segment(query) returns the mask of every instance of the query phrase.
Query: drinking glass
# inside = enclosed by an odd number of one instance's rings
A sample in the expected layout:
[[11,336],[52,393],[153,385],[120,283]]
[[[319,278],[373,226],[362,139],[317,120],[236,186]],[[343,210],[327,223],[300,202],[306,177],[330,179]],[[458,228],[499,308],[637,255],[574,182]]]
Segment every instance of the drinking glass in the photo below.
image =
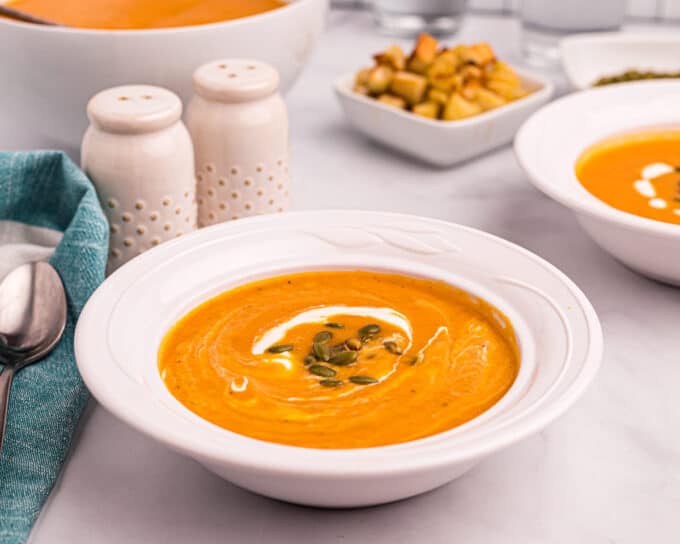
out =
[[559,61],[559,39],[573,33],[616,30],[622,26],[627,0],[521,0],[519,13],[521,25],[521,45],[523,54],[529,63],[541,66],[556,65]]
[[373,10],[377,24],[384,33],[406,37],[412,37],[422,32],[438,35],[449,35],[457,32],[460,27],[468,0],[373,0]]

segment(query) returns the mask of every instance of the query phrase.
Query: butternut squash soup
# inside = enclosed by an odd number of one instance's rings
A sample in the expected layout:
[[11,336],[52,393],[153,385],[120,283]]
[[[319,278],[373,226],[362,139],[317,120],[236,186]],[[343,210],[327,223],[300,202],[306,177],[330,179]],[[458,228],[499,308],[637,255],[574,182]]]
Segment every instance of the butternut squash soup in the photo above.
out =
[[257,439],[296,446],[322,448],[358,448],[393,444],[421,438],[454,428],[485,412],[507,392],[518,374],[519,352],[511,324],[498,310],[482,300],[442,282],[368,271],[326,271],[286,275],[246,284],[206,301],[178,321],[164,337],[159,352],[159,371],[169,391],[190,410],[220,427]]
[[142,29],[190,26],[230,20],[258,14],[278,8],[286,4],[280,0],[116,0],[12,0],[8,5],[32,15],[45,18],[67,26],[96,29]]
[[671,130],[653,130],[615,136],[604,140],[587,149],[579,158],[575,167],[577,177],[583,186],[592,194],[604,202],[617,209],[643,217],[669,223],[680,224],[680,128]]

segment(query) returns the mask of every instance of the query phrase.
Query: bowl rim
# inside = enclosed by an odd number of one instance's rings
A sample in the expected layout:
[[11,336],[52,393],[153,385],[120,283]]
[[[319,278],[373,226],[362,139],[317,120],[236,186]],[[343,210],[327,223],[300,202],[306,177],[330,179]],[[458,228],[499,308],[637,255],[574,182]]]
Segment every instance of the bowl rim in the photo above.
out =
[[[631,82],[623,84],[584,89],[562,97],[548,104],[530,116],[522,125],[518,131],[513,144],[516,159],[534,186],[548,196],[575,211],[594,218],[607,221],[628,229],[666,237],[678,237],[680,233],[680,225],[655,220],[635,215],[612,207],[592,195],[569,191],[568,187],[564,187],[551,181],[556,176],[547,176],[537,167],[532,158],[534,154],[530,149],[541,134],[539,127],[545,116],[549,116],[569,104],[588,100],[593,95],[632,93],[639,87],[648,87],[673,88],[680,92],[680,81],[666,80],[653,80]],[[584,150],[588,147],[584,145]]]
[[[422,456],[400,454],[396,462],[366,466],[357,462],[365,451],[372,454],[419,441],[369,448],[345,449],[316,449],[277,444],[239,435],[255,447],[266,447],[268,453],[287,453],[288,459],[282,459],[272,454],[265,464],[260,460],[246,457],[246,452],[227,451],[208,440],[188,442],[180,439],[159,424],[153,425],[143,421],[111,400],[116,395],[102,393],[101,378],[95,379],[93,372],[97,367],[91,363],[82,364],[81,343],[85,343],[81,321],[77,325],[74,343],[78,367],[86,383],[103,405],[115,415],[133,427],[174,449],[205,462],[223,465],[237,466],[241,469],[264,470],[272,474],[294,474],[310,477],[359,477],[364,475],[413,473],[420,470],[440,467],[476,459],[520,440],[536,432],[561,415],[581,396],[595,376],[601,363],[603,346],[602,330],[594,309],[584,294],[567,276],[545,260],[517,245],[477,229],[441,220],[396,213],[349,210],[317,210],[285,213],[289,216],[325,217],[330,213],[347,215],[348,219],[360,215],[375,220],[379,218],[403,221],[417,221],[421,224],[459,229],[487,239],[515,251],[538,265],[557,279],[577,302],[587,328],[589,342],[579,371],[558,395],[550,398],[549,403],[524,415],[522,422],[510,421],[491,436],[463,443],[461,448],[440,449]],[[224,223],[197,231],[179,239],[164,244],[167,252],[171,245],[182,247],[186,240],[223,229],[228,230]],[[263,216],[239,220],[240,225],[254,228],[276,216]],[[327,460],[343,460],[329,468],[329,463],[321,463],[317,466],[307,461],[315,455]],[[102,292],[100,287],[83,310],[82,316],[88,317],[88,306],[95,303]],[[126,264],[110,277],[118,277],[130,266]],[[300,456],[300,462],[291,463],[290,457],[293,453]],[[161,250],[160,246],[144,255],[151,256]],[[443,435],[439,433],[421,440]],[[451,440],[445,436],[441,441]]]
[[[102,29],[43,25],[13,20],[14,19],[0,17],[0,30],[3,25],[31,32],[58,34],[71,34],[97,36],[124,35],[131,36],[164,35],[195,32],[203,30],[211,30],[226,27],[238,26],[249,23],[255,19],[267,19],[278,16],[276,14],[293,12],[306,5],[315,3],[326,4],[329,0],[284,0],[286,4],[271,10],[239,18],[202,24],[173,27],[138,29]],[[1,4],[8,0],[0,0]]]
[[525,96],[510,103],[468,118],[450,121],[430,119],[381,103],[375,99],[364,96],[352,90],[352,85],[356,72],[349,72],[337,77],[333,84],[336,95],[340,99],[346,98],[378,109],[395,116],[428,126],[449,129],[463,128],[478,125],[484,122],[491,122],[525,106],[549,100],[553,95],[555,86],[551,80],[535,72],[508,63],[524,81],[528,81],[537,86],[536,90]]
[[564,46],[569,47],[575,44],[602,43],[626,43],[647,42],[663,44],[670,41],[675,42],[680,42],[680,37],[672,31],[663,29],[659,30],[639,30],[627,32],[614,31],[592,32],[580,33],[567,36],[561,39],[559,43],[561,48]]

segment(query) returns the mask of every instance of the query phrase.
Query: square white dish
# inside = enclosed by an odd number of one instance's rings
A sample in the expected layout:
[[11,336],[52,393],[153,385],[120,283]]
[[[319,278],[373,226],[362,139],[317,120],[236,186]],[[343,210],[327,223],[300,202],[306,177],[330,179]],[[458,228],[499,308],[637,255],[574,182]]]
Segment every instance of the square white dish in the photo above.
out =
[[549,80],[513,66],[525,87],[532,92],[528,96],[504,106],[467,119],[452,121],[431,120],[381,103],[372,98],[353,92],[355,73],[344,75],[335,81],[335,92],[350,123],[358,130],[378,142],[435,166],[446,167],[469,159],[511,142],[522,123],[533,113],[550,100],[555,87]]

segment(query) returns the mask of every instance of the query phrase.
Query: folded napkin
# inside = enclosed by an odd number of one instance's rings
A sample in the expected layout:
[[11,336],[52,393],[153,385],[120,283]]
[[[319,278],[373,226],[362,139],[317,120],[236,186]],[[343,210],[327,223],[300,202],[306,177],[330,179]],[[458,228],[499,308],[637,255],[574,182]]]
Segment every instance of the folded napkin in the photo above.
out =
[[93,187],[89,180],[62,152],[0,152],[0,279],[15,266],[31,261],[47,259],[57,269],[65,286],[68,303],[68,314],[64,338],[46,358],[20,371],[15,377],[11,393],[4,448],[0,458],[0,544],[12,544],[24,542],[57,478],[68,451],[72,436],[88,397],[87,391],[79,375],[74,361],[73,338],[76,321],[86,301],[103,279],[108,245],[108,227]]

